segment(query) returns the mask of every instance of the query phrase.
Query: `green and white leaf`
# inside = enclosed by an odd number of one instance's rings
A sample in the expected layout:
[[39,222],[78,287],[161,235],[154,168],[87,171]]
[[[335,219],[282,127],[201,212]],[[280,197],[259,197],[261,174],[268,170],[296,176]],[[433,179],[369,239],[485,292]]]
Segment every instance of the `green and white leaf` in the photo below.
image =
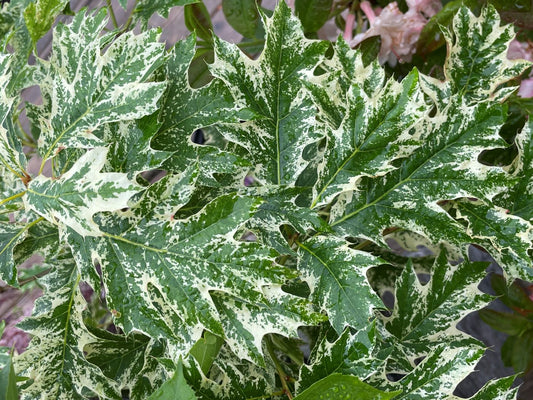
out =
[[13,128],[12,113],[15,106],[15,98],[9,95],[9,86],[13,78],[11,70],[11,66],[12,56],[0,53],[0,70],[4,72],[0,76],[0,161],[3,167],[7,169],[17,176],[21,178],[26,166],[26,159],[23,153],[21,144]]
[[159,129],[154,139],[154,147],[175,153],[164,165],[165,170],[175,172],[181,172],[192,163],[198,164],[202,176],[201,181],[206,185],[217,186],[217,181],[213,175],[222,173],[242,175],[241,179],[236,178],[241,184],[250,165],[235,155],[210,145],[200,145],[192,142],[191,135],[197,130],[214,124],[228,122],[238,122],[240,117],[245,117],[236,107],[229,91],[220,80],[216,79],[205,86],[194,90],[190,85],[188,79],[188,70],[195,53],[196,38],[193,33],[188,39],[176,43],[167,64],[166,71],[168,86],[162,98],[160,118],[161,122]]
[[304,189],[296,187],[280,189],[277,185],[273,187],[263,186],[242,191],[255,196],[261,197],[264,201],[248,225],[251,230],[259,236],[262,242],[267,244],[282,254],[295,254],[281,230],[284,225],[290,225],[298,233],[303,235],[313,231],[327,231],[327,226],[314,210],[304,207],[298,206],[298,197],[306,193]]
[[319,314],[313,313],[309,307],[307,300],[300,298],[290,298],[287,293],[282,290],[281,285],[266,285],[262,287],[266,302],[258,305],[252,304],[247,300],[242,300],[217,292],[212,294],[211,296],[220,315],[227,341],[236,355],[240,358],[250,360],[259,365],[264,365],[262,354],[262,338],[269,333],[277,333],[287,337],[297,337],[297,329],[305,320],[307,324],[317,324],[325,319]]
[[129,198],[138,192],[138,186],[129,181],[124,173],[99,173],[105,162],[108,148],[99,147],[88,151],[78,160],[68,172],[58,179],[47,178],[41,175],[32,180],[29,185],[24,200],[27,209],[32,210],[45,218],[50,222],[59,225],[63,224],[73,229],[83,236],[89,235],[96,236],[102,234],[92,218],[97,212],[118,210],[127,207]]
[[467,220],[469,235],[479,244],[490,250],[494,249],[491,253],[500,264],[505,272],[511,276],[530,280],[533,275],[533,261],[528,253],[532,245],[533,235],[533,225],[519,217],[509,214],[505,210],[494,207],[486,206],[477,202],[464,199],[453,203],[453,207],[456,212],[456,218]]
[[313,385],[313,383],[318,381],[333,373],[337,373],[356,376],[364,381],[377,373],[385,367],[385,360],[376,356],[376,337],[375,324],[372,323],[360,330],[355,334],[351,334],[349,329],[346,329],[336,341],[332,343],[328,341],[326,337],[322,338],[313,351],[309,365],[305,365],[301,368],[299,379],[297,385],[297,394]]
[[456,325],[465,315],[488,304],[490,297],[484,294],[477,289],[478,284],[485,274],[486,263],[465,261],[454,266],[448,264],[446,251],[442,251],[436,259],[431,279],[428,284],[422,285],[410,262],[406,267],[404,271],[396,281],[395,302],[391,317],[384,317],[385,327],[390,334],[405,347],[406,351],[411,353],[411,360],[425,355],[434,347],[440,344],[445,345],[464,340],[467,336],[464,332],[458,330]]
[[266,43],[263,51],[257,60],[251,60],[234,45],[215,38],[216,61],[210,68],[211,73],[225,82],[238,108],[252,112],[255,117],[236,124],[228,124],[219,130],[226,139],[242,147],[241,154],[254,166],[256,178],[265,183],[293,185],[298,177],[310,162],[303,157],[306,146],[318,141],[321,136],[315,125],[315,108],[307,92],[302,88],[304,80],[309,78],[318,64],[323,58],[328,45],[326,42],[312,41],[305,38],[299,20],[291,12],[284,2],[280,2],[271,19],[263,16],[266,32]]
[[[257,243],[239,241],[233,237],[255,213],[261,202],[254,198],[228,195],[217,198],[198,213],[186,219],[176,220],[171,216],[164,220],[157,214],[137,217],[134,209],[123,213],[123,217],[109,215],[99,219],[100,228],[104,230],[102,238],[86,239],[84,244],[101,265],[108,296],[108,305],[118,311],[117,322],[128,332],[136,330],[155,338],[165,338],[177,348],[175,358],[189,350],[200,337],[204,328],[224,338],[233,338],[240,326],[230,326],[230,316],[216,308],[213,298],[219,292],[236,302],[245,304],[250,314],[243,329],[255,335],[254,341],[260,340],[264,322],[271,319],[271,308],[277,309],[279,322],[274,327],[284,334],[291,330],[295,336],[297,326],[316,320],[307,305],[303,305],[301,299],[281,291],[280,286],[295,274],[287,268],[273,264],[276,253]],[[253,354],[257,360],[260,356],[260,348],[252,346],[247,348],[235,347],[237,354]],[[77,241],[72,250],[82,251]],[[159,206],[164,207],[164,199]]]
[[333,236],[317,236],[302,243],[298,243],[299,255],[298,269],[302,275],[302,279],[306,281],[310,287],[312,302],[328,314],[330,322],[339,335],[349,326],[359,329],[368,324],[375,308],[384,307],[379,297],[372,289],[366,277],[366,273],[369,268],[380,265],[383,261],[369,253],[351,249],[344,240]]
[[[408,156],[417,146],[421,127],[417,127],[428,112],[428,107],[418,83],[418,73],[415,69],[399,83],[393,78],[385,79],[385,73],[376,61],[364,68],[361,52],[353,50],[340,38],[336,44],[334,58],[326,63],[330,72],[314,79],[308,86],[313,95],[313,99],[319,110],[319,116],[324,122],[326,142],[322,161],[317,164],[318,178],[313,190],[314,198],[312,206],[328,204],[338,193],[354,190],[362,176],[373,177],[383,175],[396,168],[393,163],[396,159]],[[354,73],[351,77],[344,76],[349,73]],[[361,81],[362,75],[368,79]]]
[[85,16],[83,11],[77,14],[70,25],[59,24],[54,30],[54,38],[50,62],[41,61],[48,72],[48,77],[40,86],[44,97],[49,97],[51,102],[50,109],[44,108],[39,120],[41,133],[38,140],[39,152],[45,160],[54,156],[64,147],[89,148],[103,145],[103,141],[96,136],[96,131],[105,123],[136,119],[157,111],[157,102],[165,87],[165,82],[147,82],[152,72],[164,62],[164,45],[158,42],[158,33],[152,30],[135,36],[130,32],[122,35],[112,42],[102,55],[102,48],[109,40],[108,35],[99,36],[107,22],[104,9],[93,16]]
[[[491,380],[486,384],[473,396],[468,399],[471,400],[483,400],[487,399],[496,400],[516,400],[519,387],[510,388],[516,377],[512,375],[512,376],[496,379]],[[457,400],[460,398],[455,396],[451,396],[449,400]]]
[[0,279],[11,285],[16,285],[17,279],[17,270],[13,254],[15,246],[21,242],[25,237],[27,233],[28,225],[24,224],[20,224],[0,222]]
[[501,198],[497,200],[499,205],[508,209],[510,214],[515,215],[533,224],[533,122],[531,119],[524,127],[521,132],[517,135],[516,142],[519,151],[519,155],[512,166],[514,174],[518,180],[517,184],[510,190],[502,194]]
[[381,380],[388,390],[399,389],[403,392],[394,398],[396,400],[425,400],[429,399],[442,400],[448,400],[452,395],[457,385],[469,374],[474,371],[476,363],[482,356],[484,349],[474,344],[470,340],[463,343],[451,342],[439,346],[433,351],[421,362],[417,365],[413,371],[403,378],[396,384],[390,384],[384,375]]
[[531,63],[521,60],[508,60],[507,55],[509,44],[515,35],[512,25],[506,25],[500,28],[500,16],[497,10],[491,4],[482,9],[481,14],[478,18],[466,7],[461,7],[453,20],[452,32],[442,26],[441,29],[449,47],[448,54],[444,67],[444,72],[450,88],[453,93],[457,93],[464,97],[467,104],[471,104],[489,99],[493,101],[502,101],[515,90],[516,86],[506,87],[499,87],[503,84],[520,75]]
[[68,3],[68,0],[39,0],[30,3],[24,11],[24,19],[34,45],[36,45],[37,41],[50,29],[55,19]]
[[403,228],[423,235],[436,243],[447,241],[456,245],[468,243],[470,239],[464,228],[450,217],[438,204],[443,201],[464,197],[478,198],[490,204],[490,199],[510,184],[511,179],[502,168],[483,165],[476,159],[484,148],[505,147],[505,142],[498,136],[498,131],[503,122],[502,112],[498,105],[478,104],[468,107],[461,98],[452,97],[445,110],[433,117],[422,139],[423,143],[395,170],[382,177],[362,179],[357,191],[342,193],[331,211],[331,226],[340,234],[357,237],[364,237],[383,244],[382,231],[392,227]]
[[275,381],[275,369],[267,367],[262,367],[236,356],[230,349],[229,345],[223,345],[207,376],[203,374],[197,362],[191,357],[188,359],[189,366],[185,372],[188,382],[193,388],[198,396],[202,399],[218,400],[227,399],[248,399],[274,393],[279,390]]
[[104,130],[103,141],[109,144],[109,149],[105,166],[103,171],[110,172],[120,172],[127,173],[129,178],[135,177],[138,173],[159,168],[165,160],[169,158],[172,153],[167,151],[155,150],[152,148],[150,143],[156,132],[159,126],[156,120],[158,115],[151,115],[135,121],[130,121],[106,124]]
[[45,289],[45,294],[36,303],[33,316],[22,321],[18,326],[31,334],[33,338],[30,347],[15,360],[15,367],[19,375],[32,378],[22,385],[21,399],[47,398],[62,399],[85,399],[88,394],[106,399],[121,399],[118,389],[113,381],[105,377],[99,368],[87,361],[84,355],[84,346],[96,339],[87,330],[83,323],[82,312],[86,303],[81,294],[78,287],[81,278],[76,265],[70,255],[65,255],[55,261],[51,273],[40,280]]
[[91,363],[99,367],[104,375],[115,382],[120,389],[129,389],[129,397],[133,400],[139,400],[144,399],[163,383],[167,375],[164,367],[156,359],[165,355],[165,347],[164,342],[152,340],[143,335],[133,334],[126,336],[114,334],[104,330],[89,327],[89,331],[99,339],[84,346],[85,357]]
[[[133,16],[135,21],[141,21],[142,26],[146,27],[148,21],[153,14],[156,13],[167,19],[169,11],[172,7],[179,6],[184,6],[188,4],[193,4],[198,2],[201,0],[138,0],[136,3],[136,7],[133,12]],[[126,8],[124,3],[122,8]],[[123,2],[125,0],[119,0]]]
[[32,226],[27,229],[24,240],[15,247],[13,255],[15,263],[20,264],[35,254],[39,254],[43,257],[53,258],[58,254],[62,247],[58,245],[59,237],[59,232],[57,226],[46,221],[39,221],[38,223]]

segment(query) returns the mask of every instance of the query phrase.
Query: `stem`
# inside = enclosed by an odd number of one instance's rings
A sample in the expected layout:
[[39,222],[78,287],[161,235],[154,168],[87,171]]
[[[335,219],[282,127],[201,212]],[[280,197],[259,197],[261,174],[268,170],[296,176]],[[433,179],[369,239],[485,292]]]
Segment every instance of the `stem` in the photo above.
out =
[[283,389],[284,394],[286,394],[289,399],[294,399],[287,384],[289,377],[284,371],[275,355],[274,350],[271,339],[267,336],[266,343],[268,352],[274,364],[280,378]]
[[22,140],[21,143],[23,145],[31,148],[36,149],[36,147],[37,147],[35,143],[26,141],[24,140]]
[[32,276],[31,277],[21,281],[19,281],[19,286],[23,286],[38,279],[39,278],[44,276],[48,274],[51,270],[51,268],[49,268]]
[[118,28],[118,23],[112,6],[111,1],[112,0],[106,0],[107,6],[109,10],[113,24],[115,28]]
[[365,240],[354,247],[355,250],[359,250],[364,248],[373,242],[369,240]]
[[285,391],[278,391],[280,392],[275,392],[269,395],[265,395],[251,398],[245,400],[254,400],[267,399],[275,396],[279,396],[285,394]]
[[23,196],[26,192],[27,191],[23,191],[0,201],[0,206],[8,202],[16,199]]
[[27,141],[34,143],[35,141],[33,137],[25,131],[21,123],[19,118],[18,117],[16,121],[20,130],[23,134]]

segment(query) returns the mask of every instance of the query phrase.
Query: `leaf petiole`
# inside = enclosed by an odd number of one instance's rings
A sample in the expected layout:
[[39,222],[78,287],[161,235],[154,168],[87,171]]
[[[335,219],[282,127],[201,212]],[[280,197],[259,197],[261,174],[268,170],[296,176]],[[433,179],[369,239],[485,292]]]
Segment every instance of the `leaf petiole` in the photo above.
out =
[[293,397],[287,384],[290,378],[284,371],[277,358],[275,354],[271,338],[267,336],[266,343],[268,352],[274,364],[280,378],[283,389],[283,394],[286,394],[289,399],[292,399]]
[[26,191],[23,191],[0,201],[0,206],[11,201],[21,197],[25,194],[26,194]]

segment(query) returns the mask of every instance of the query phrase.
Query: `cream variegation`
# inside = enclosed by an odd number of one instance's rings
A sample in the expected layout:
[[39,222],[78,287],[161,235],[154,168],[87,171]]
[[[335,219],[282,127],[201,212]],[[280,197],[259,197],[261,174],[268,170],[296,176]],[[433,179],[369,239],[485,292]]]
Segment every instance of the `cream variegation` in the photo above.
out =
[[[172,5],[192,4],[195,0],[138,1],[127,24],[108,30],[116,15],[84,10],[55,25],[50,57],[36,51],[35,43],[67,3],[62,0],[19,0],[0,9],[0,34],[6,51],[0,57],[0,278],[13,287],[37,280],[44,292],[32,316],[19,325],[34,337],[26,353],[12,356],[21,399],[151,399],[159,396],[223,400],[293,397],[303,399],[354,394],[367,398],[455,400],[454,391],[483,354],[484,346],[457,327],[465,315],[488,304],[492,298],[477,289],[488,264],[469,261],[467,245],[483,246],[509,277],[532,280],[533,122],[529,122],[514,138],[516,118],[507,123],[507,100],[515,88],[510,82],[530,65],[505,57],[513,29],[501,25],[497,11],[489,5],[478,17],[461,7],[445,36],[449,50],[443,70],[424,75],[427,65],[392,76],[369,57],[368,43],[353,51],[341,38],[334,44],[312,39],[282,0],[272,14],[260,8],[265,32],[264,50],[254,59],[244,52],[263,42],[244,41],[239,45],[193,35],[167,50],[156,30],[144,30],[153,13],[166,16]],[[512,400],[511,378],[487,383],[472,399]],[[195,88],[189,82],[190,69],[213,54],[208,84]],[[21,89],[38,84],[43,103],[21,105]],[[12,389],[11,357],[0,353],[0,389],[6,377]],[[44,268],[16,268],[36,254]],[[26,165],[31,152],[42,157],[36,172]],[[187,9],[187,18],[199,18],[200,6]],[[20,115],[22,108],[31,123],[28,133]],[[492,154],[508,156],[503,161],[487,162]],[[108,13],[116,2],[107,2]]]
[[100,147],[88,151],[59,179],[48,178],[41,175],[31,181],[24,197],[26,207],[61,227],[65,226],[74,230],[83,236],[100,236],[101,232],[98,226],[93,220],[93,215],[99,212],[120,210],[128,207],[128,200],[139,191],[139,187],[130,181],[125,174],[112,172],[106,173],[100,172],[106,160],[107,148]]

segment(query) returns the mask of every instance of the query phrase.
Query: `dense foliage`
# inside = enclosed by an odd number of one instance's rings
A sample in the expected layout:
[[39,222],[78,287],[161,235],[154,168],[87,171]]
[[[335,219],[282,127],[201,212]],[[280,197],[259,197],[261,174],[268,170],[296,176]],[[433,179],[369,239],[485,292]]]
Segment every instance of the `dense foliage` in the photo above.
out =
[[[57,0],[21,0],[3,8],[0,27],[3,38],[0,85],[0,279],[15,287],[21,283],[16,266],[38,253],[43,263],[28,280],[37,279],[43,290],[32,315],[18,325],[33,336],[28,349],[19,355],[0,354],[0,395],[7,398],[100,399],[246,399],[259,398],[455,399],[454,388],[472,371],[486,348],[456,326],[465,315],[488,304],[492,298],[476,289],[488,264],[468,260],[468,245],[483,247],[502,267],[506,277],[494,283],[504,297],[514,290],[505,283],[532,277],[533,122],[529,122],[513,137],[502,138],[516,81],[531,63],[506,58],[514,32],[512,26],[502,25],[496,8],[487,5],[477,17],[467,7],[458,7],[450,27],[440,26],[448,48],[440,79],[416,68],[401,76],[381,67],[371,42],[354,51],[341,36],[334,43],[309,38],[321,25],[305,28],[283,1],[270,16],[254,7],[251,20],[264,35],[264,48],[255,59],[201,28],[204,8],[187,8],[188,20],[213,56],[206,85],[190,85],[189,67],[199,59],[195,34],[166,50],[156,30],[144,29],[149,16],[192,1],[139,1],[127,25],[109,30],[107,10],[80,11],[68,22],[55,25],[50,59],[37,57],[36,44],[68,2]],[[472,399],[514,399],[511,377],[489,382]],[[21,90],[36,85],[41,89],[42,105],[24,104],[32,134],[25,132],[20,123]],[[524,317],[511,334],[530,329],[530,320]],[[88,303],[81,293],[88,284],[97,294]],[[37,153],[41,167],[31,172],[27,161]],[[483,318],[497,325],[503,316],[486,311]],[[426,257],[406,257],[420,246],[427,248]],[[162,179],[150,179],[146,171],[163,170]],[[386,294],[394,293],[394,304],[384,305]],[[136,23],[143,29],[138,35],[129,30]],[[246,23],[242,35],[256,35]],[[402,252],[391,250],[390,243],[403,248]]]

